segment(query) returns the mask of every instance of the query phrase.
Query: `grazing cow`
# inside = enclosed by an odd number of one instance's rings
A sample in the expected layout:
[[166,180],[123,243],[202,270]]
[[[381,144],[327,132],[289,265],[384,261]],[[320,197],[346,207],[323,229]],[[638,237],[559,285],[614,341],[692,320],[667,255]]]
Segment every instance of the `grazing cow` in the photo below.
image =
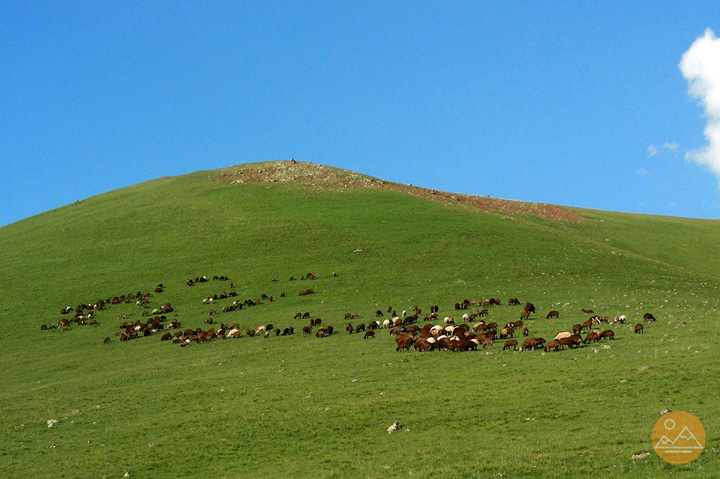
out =
[[368,339],[369,338],[373,339],[375,338],[375,334],[374,331],[367,331],[364,336],[364,339]]
[[644,326],[640,323],[639,323],[634,326],[634,333],[638,334],[639,333],[644,334]]
[[579,347],[582,342],[582,337],[578,334],[574,334],[567,338],[569,347],[572,348],[573,346],[577,348]]
[[404,332],[405,329],[401,326],[395,326],[390,330],[389,335],[394,335],[396,336],[403,332]]
[[349,323],[347,323],[345,327],[346,331],[351,334],[353,333],[353,326]]
[[366,328],[364,323],[361,323],[356,326],[355,330],[356,334],[358,332],[365,331]]
[[522,329],[522,336],[526,337],[529,336],[529,331],[527,327],[526,327]]
[[514,329],[512,328],[504,328],[500,331],[499,338],[502,339],[512,338],[514,334]]
[[376,314],[376,317],[383,317],[383,312],[381,310],[377,310],[375,314]]
[[576,324],[572,326],[573,333],[577,334],[578,333],[582,332],[583,328],[584,327],[580,324]]
[[593,332],[588,333],[584,339],[583,342],[585,344],[589,343],[590,341],[594,342],[598,342],[600,338],[600,336],[597,332],[591,331]]
[[567,338],[571,336],[571,333],[570,333],[566,331],[563,331],[559,333],[552,339],[555,341],[557,341],[563,338]]
[[511,348],[513,348],[513,350],[516,350],[517,348],[517,341],[513,339],[506,341],[503,347],[503,350],[507,350]]
[[582,312],[586,314],[593,314],[593,310],[589,309],[581,309]]
[[645,313],[643,316],[644,321],[656,321],[656,318],[650,313]]
[[312,326],[306,326],[302,328],[303,334],[303,335],[307,335],[311,334],[312,330]]
[[520,320],[525,320],[529,319],[530,313],[526,311],[522,311],[520,315]]
[[545,345],[544,350],[545,352],[549,352],[553,348],[556,352],[560,346],[560,342],[554,340],[549,342]]
[[105,343],[110,343],[111,341],[112,340],[108,337],[105,337],[104,342]]
[[434,349],[434,343],[429,340],[424,339],[420,339],[416,341],[415,341],[413,346],[416,351],[430,351]]
[[535,338],[529,338],[524,340],[521,346],[520,350],[523,351],[530,349],[534,350],[537,346],[537,342]]
[[471,350],[476,351],[479,344],[479,341],[476,339],[464,339],[460,341],[460,345],[461,351],[467,351]]
[[611,324],[622,323],[620,324],[625,324],[627,318],[625,315],[621,315],[619,316],[615,316],[611,322]]
[[509,298],[508,301],[508,305],[519,305],[521,304],[519,300],[516,298]]
[[600,337],[613,340],[615,334],[613,330],[605,330],[600,333]]
[[398,352],[403,349],[409,351],[410,347],[412,347],[413,343],[412,339],[404,338],[397,342],[396,352],[397,351]]
[[326,330],[323,328],[319,328],[316,333],[316,337],[321,338],[319,337],[324,337]]
[[482,321],[481,321],[472,326],[472,330],[475,332],[483,331],[487,329],[487,328],[486,324]]
[[559,318],[559,312],[555,310],[552,311],[551,311],[546,315],[546,319],[555,318]]
[[532,303],[528,302],[527,302],[524,307],[524,311],[530,313],[534,313],[536,312],[535,307]]

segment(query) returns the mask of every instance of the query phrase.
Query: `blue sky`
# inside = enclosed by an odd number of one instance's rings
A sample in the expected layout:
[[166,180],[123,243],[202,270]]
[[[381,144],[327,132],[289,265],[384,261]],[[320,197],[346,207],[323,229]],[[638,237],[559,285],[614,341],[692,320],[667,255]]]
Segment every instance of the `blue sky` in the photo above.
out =
[[720,219],[720,179],[711,169],[692,160],[693,152],[708,145],[704,132],[709,119],[701,97],[691,97],[679,64],[683,55],[708,28],[720,35],[720,9],[717,2],[461,2],[3,2],[0,26],[0,226],[101,193],[155,178],[251,162],[294,158],[348,169],[388,180],[454,192],[626,212]]

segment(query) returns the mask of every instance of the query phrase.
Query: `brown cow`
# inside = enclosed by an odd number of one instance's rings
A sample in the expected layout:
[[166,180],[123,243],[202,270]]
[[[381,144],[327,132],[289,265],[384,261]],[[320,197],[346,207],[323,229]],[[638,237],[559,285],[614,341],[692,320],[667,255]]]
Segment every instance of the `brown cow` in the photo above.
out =
[[503,347],[503,350],[507,350],[511,348],[512,346],[513,350],[516,350],[517,348],[517,341],[513,339],[506,341]]
[[535,338],[529,338],[524,340],[522,344],[520,349],[521,351],[525,351],[529,349],[535,350],[536,346],[537,346],[537,342]]
[[500,331],[499,338],[502,339],[512,338],[514,334],[514,329],[512,328],[505,328]]
[[634,333],[644,333],[644,328],[642,324],[640,323],[639,323],[634,326]]
[[364,336],[364,339],[369,339],[367,338],[373,339],[375,338],[375,334],[374,331],[367,331]]
[[643,316],[644,321],[656,321],[656,318],[650,313],[645,313]]
[[413,341],[410,339],[404,338],[397,342],[396,352],[397,350],[398,352],[402,349],[409,350],[413,345]]
[[600,333],[601,338],[612,339],[610,340],[614,339],[614,334],[615,334],[613,330],[605,330]]
[[549,342],[545,345],[544,349],[545,353],[550,351],[550,349],[554,349],[556,352],[560,346],[560,342],[554,340]]
[[546,319],[555,318],[559,318],[559,312],[555,310],[551,311],[547,314]]
[[397,327],[394,327],[390,330],[389,335],[397,335],[401,333],[405,330],[404,327],[400,326],[395,326]]
[[586,336],[583,341],[584,344],[586,344],[590,342],[590,341],[597,342],[600,338],[600,337],[598,333],[593,331],[586,335]]
[[414,349],[417,351],[430,351],[434,349],[434,344],[424,339],[418,339],[420,340],[414,342]]

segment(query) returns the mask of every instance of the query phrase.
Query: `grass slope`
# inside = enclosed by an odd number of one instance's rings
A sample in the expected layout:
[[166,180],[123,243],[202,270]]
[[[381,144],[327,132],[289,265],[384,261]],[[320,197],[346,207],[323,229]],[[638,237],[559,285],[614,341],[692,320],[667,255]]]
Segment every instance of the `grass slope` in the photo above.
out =
[[[0,229],[0,366],[4,372],[0,400],[0,477],[15,477],[167,477],[568,477],[584,475],[595,477],[718,477],[719,401],[714,386],[720,378],[716,325],[720,286],[719,223],[572,209],[578,220],[557,221],[528,204],[487,208],[343,171],[308,164],[262,163],[148,182],[84,200]],[[361,313],[353,324],[371,321],[376,310],[440,307],[441,315],[461,316],[452,306],[457,300],[487,298],[531,300],[539,309],[529,326],[532,335],[548,337],[588,318],[582,307],[603,315],[627,314],[630,323],[615,327],[617,340],[555,353],[501,351],[502,342],[479,352],[397,353],[385,330],[374,341],[343,332],[345,312]],[[298,330],[308,322],[292,316],[306,311],[334,326],[338,334],[325,338],[294,336],[215,341],[182,348],[153,336],[126,342],[117,342],[118,313],[143,321],[142,309],[132,304],[108,305],[96,314],[100,325],[40,332],[39,325],[58,322],[62,307],[155,288],[161,282],[166,291],[150,295],[151,307],[170,302],[184,328],[204,327],[210,306],[201,302],[207,295],[235,291],[240,299],[274,296],[256,306],[216,316],[216,322],[238,322],[243,330],[269,323]],[[663,408],[691,411],[704,422],[708,446],[699,458],[687,466],[670,466],[656,456],[634,461],[632,454],[651,450],[650,433]],[[502,324],[517,319],[522,307],[504,305],[492,307],[488,319]],[[630,330],[646,311],[659,318],[640,336]],[[187,287],[184,279],[226,274],[234,285],[216,280]],[[384,431],[396,419],[405,427],[392,435]],[[289,281],[311,271],[318,279]],[[544,319],[552,309],[560,311],[560,319]],[[304,288],[313,288],[313,295],[297,295]]]

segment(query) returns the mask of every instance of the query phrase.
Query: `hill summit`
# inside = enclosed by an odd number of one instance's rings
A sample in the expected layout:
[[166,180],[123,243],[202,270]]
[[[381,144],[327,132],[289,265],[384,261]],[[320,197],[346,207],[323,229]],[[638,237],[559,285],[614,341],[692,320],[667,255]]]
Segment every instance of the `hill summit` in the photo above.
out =
[[554,205],[495,198],[484,196],[454,193],[387,181],[347,170],[308,162],[301,162],[293,159],[289,161],[274,161],[245,164],[216,171],[218,179],[233,184],[258,183],[292,183],[320,189],[329,189],[340,190],[348,188],[376,188],[401,192],[422,198],[445,203],[456,203],[483,210],[496,212],[511,216],[518,214],[529,214],[553,221],[581,221],[586,218],[566,207]]

